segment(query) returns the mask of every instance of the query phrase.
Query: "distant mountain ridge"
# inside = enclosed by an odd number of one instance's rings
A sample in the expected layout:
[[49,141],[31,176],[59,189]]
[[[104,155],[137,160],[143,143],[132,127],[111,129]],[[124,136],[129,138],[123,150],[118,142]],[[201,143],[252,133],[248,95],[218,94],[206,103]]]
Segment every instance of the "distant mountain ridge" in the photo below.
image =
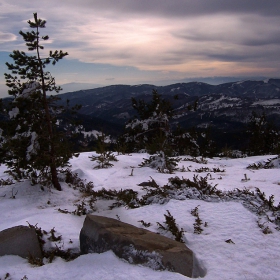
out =
[[136,112],[132,107],[131,98],[142,99],[149,102],[152,96],[152,90],[156,89],[163,97],[171,102],[175,115],[172,121],[173,126],[178,124],[185,129],[189,129],[193,127],[197,129],[204,129],[210,126],[217,141],[221,145],[236,146],[237,141],[244,141],[244,131],[251,115],[253,111],[259,114],[265,113],[270,121],[280,130],[280,79],[268,79],[260,81],[249,81],[231,82],[218,85],[212,85],[200,82],[178,83],[165,86],[158,86],[146,84],[132,86],[126,85],[115,85],[66,93],[59,95],[64,104],[68,99],[71,105],[79,104],[83,106],[79,112],[80,117],[84,119],[86,124],[85,128],[88,131],[92,129],[100,129],[116,134],[121,133],[127,121],[135,116]]
[[[247,80],[236,82],[231,82],[215,85],[199,82],[178,83],[165,86],[157,86],[149,84],[136,85],[132,86],[128,85],[115,85],[64,93],[59,95],[61,104],[65,105],[68,99],[71,107],[77,104],[82,105],[77,115],[81,122],[84,131],[88,132],[94,130],[102,131],[106,134],[114,136],[120,135],[123,131],[126,123],[135,116],[137,112],[133,109],[131,99],[133,97],[139,100],[151,101],[153,89],[156,89],[163,97],[170,102],[174,111],[174,116],[171,122],[172,127],[179,125],[183,128],[188,130],[194,128],[201,131],[211,127],[212,134],[219,146],[238,147],[238,143],[246,141],[245,131],[251,115],[255,112],[260,115],[265,112],[268,120],[280,131],[280,79],[267,79],[256,81]],[[3,103],[6,104],[10,102],[12,98],[3,98]]]
[[[249,81],[233,82],[217,85],[211,85],[199,82],[179,83],[166,86],[156,86],[147,84],[131,86],[127,85],[116,85],[84,90],[61,94],[59,96],[63,102],[68,99],[71,105],[78,104],[83,105],[79,113],[85,115],[97,117],[114,123],[124,123],[127,119],[132,117],[135,113],[131,105],[131,98],[143,99],[148,101],[152,94],[152,90],[155,89],[165,98],[170,100],[174,109],[177,114],[181,115],[177,120],[183,119],[188,116],[194,115],[199,115],[211,112],[218,116],[222,113],[233,116],[236,111],[235,119],[239,117],[237,111],[248,111],[264,109],[269,109],[268,115],[274,115],[279,117],[280,93],[280,79],[270,79],[263,81]],[[197,100],[198,104],[196,112],[187,109]],[[242,118],[241,122],[246,121]]]

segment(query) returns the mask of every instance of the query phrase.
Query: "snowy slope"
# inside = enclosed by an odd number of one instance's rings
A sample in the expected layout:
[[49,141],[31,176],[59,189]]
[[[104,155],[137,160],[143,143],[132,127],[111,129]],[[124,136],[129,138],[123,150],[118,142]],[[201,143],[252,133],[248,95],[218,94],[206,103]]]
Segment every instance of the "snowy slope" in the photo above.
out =
[[[121,207],[110,210],[108,208],[112,201],[101,200],[96,202],[97,211],[93,214],[115,218],[119,217],[121,221],[142,227],[140,220],[151,223],[149,230],[159,232],[156,222],[165,223],[164,215],[168,209],[176,220],[179,227],[185,230],[185,241],[187,246],[195,252],[197,258],[207,271],[205,280],[233,279],[256,280],[274,280],[279,279],[280,271],[280,232],[273,228],[273,234],[264,234],[257,224],[258,218],[255,213],[249,211],[239,201],[219,202],[209,202],[191,199],[186,200],[172,200],[164,204],[154,204],[132,209]],[[269,158],[272,156],[262,156],[237,159],[208,159],[208,164],[200,164],[189,161],[182,161],[178,164],[187,168],[192,172],[175,172],[175,174],[162,174],[150,168],[139,168],[138,165],[147,154],[120,155],[112,168],[106,169],[93,169],[94,163],[87,157],[94,153],[82,153],[79,157],[71,160],[71,169],[83,179],[93,182],[95,190],[108,189],[133,189],[141,195],[143,191],[138,184],[153,179],[161,186],[168,183],[168,178],[176,176],[192,179],[195,174],[194,170],[203,167],[224,169],[225,172],[211,173],[212,177],[211,184],[218,184],[217,189],[226,190],[241,189],[245,187],[251,190],[257,187],[268,196],[275,195],[275,206],[280,202],[280,174],[279,169],[271,169],[249,170],[245,168],[249,165]],[[63,249],[72,248],[79,251],[79,233],[85,217],[61,213],[57,209],[66,209],[70,212],[76,209],[75,204],[83,199],[82,194],[64,183],[62,193],[52,189],[41,190],[39,186],[32,186],[26,181],[7,186],[0,186],[0,207],[1,215],[0,230],[19,225],[27,225],[27,222],[48,231],[55,227],[56,235],[62,235],[62,240],[56,244]],[[26,260],[16,256],[8,256],[0,257],[0,279],[5,279],[7,273],[7,279],[37,279],[55,279],[59,280],[80,279],[107,279],[145,279],[150,280],[165,279],[180,280],[189,278],[179,274],[165,271],[154,271],[149,268],[136,265],[131,265],[115,256],[111,251],[101,254],[92,254],[80,256],[73,261],[67,262],[57,257],[52,263],[39,267],[30,265]],[[195,218],[190,212],[197,206],[201,220],[208,225],[201,234],[193,234]],[[6,179],[5,166],[0,166],[0,178]],[[250,180],[246,182],[242,180],[245,173]],[[160,232],[171,238],[170,233]],[[206,176],[206,173],[199,173],[199,176]],[[234,243],[224,242],[229,239]],[[130,175],[133,168],[133,176]],[[10,198],[14,195],[15,199]]]

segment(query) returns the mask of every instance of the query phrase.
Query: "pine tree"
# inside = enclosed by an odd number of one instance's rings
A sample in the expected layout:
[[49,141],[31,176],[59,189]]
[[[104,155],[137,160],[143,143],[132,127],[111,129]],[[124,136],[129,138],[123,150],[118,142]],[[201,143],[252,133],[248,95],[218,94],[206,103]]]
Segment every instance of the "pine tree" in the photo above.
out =
[[162,98],[160,94],[154,89],[152,99],[150,103],[148,103],[143,100],[139,100],[139,101],[132,97],[132,104],[133,108],[137,111],[138,116],[126,125],[126,131],[125,138],[127,143],[137,151],[143,149],[147,150],[151,154],[161,151],[166,151],[170,149],[168,139],[171,134],[170,123],[170,119],[172,116],[172,107],[170,103]]
[[62,89],[55,84],[55,78],[46,69],[50,64],[54,65],[68,54],[62,51],[49,51],[48,55],[43,51],[44,47],[41,42],[45,42],[50,38],[47,36],[41,36],[39,30],[45,27],[46,21],[37,17],[37,13],[34,13],[34,21],[29,20],[28,23],[32,31],[23,32],[19,32],[25,42],[28,49],[32,54],[30,55],[22,51],[14,50],[10,56],[14,61],[14,63],[6,63],[10,74],[5,73],[6,84],[10,89],[8,93],[14,97],[9,114],[10,119],[9,131],[6,132],[7,139],[1,148],[6,150],[4,161],[10,168],[13,173],[20,177],[22,176],[27,177],[33,176],[48,179],[57,190],[61,190],[61,186],[58,179],[58,168],[65,165],[68,161],[72,154],[67,145],[66,136],[57,130],[57,115],[62,112],[62,108],[55,105],[58,98],[46,94],[53,91],[57,93]]
[[148,103],[143,100],[138,101],[132,97],[132,106],[138,112],[138,117],[137,117],[126,125],[127,132],[124,137],[128,143],[137,151],[143,149],[152,155],[148,159],[144,159],[144,163],[140,164],[141,167],[148,166],[157,170],[162,173],[172,173],[176,168],[179,159],[170,158],[174,153],[172,145],[172,133],[170,125],[170,120],[173,114],[173,110],[170,102],[164,100],[160,94],[155,90],[153,90],[152,100]]
[[110,162],[113,161],[118,161],[113,152],[109,151],[108,148],[108,143],[106,143],[106,137],[104,133],[102,132],[98,137],[97,145],[96,149],[96,153],[100,155],[96,156],[93,156],[95,155],[90,156],[91,161],[97,161],[98,165],[95,168],[99,169],[112,167],[114,165]]
[[172,146],[177,155],[185,155],[198,156],[200,152],[200,148],[198,144],[198,133],[194,127],[190,129],[187,131],[178,125],[177,125],[173,132],[172,142]]

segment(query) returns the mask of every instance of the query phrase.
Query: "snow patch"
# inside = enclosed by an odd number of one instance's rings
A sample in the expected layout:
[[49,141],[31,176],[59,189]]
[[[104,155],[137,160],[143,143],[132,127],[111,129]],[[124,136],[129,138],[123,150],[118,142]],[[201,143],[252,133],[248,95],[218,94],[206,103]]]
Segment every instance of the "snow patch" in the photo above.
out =
[[25,89],[23,90],[21,95],[20,96],[24,98],[26,98],[30,96],[30,94],[31,94],[42,86],[40,84],[39,82],[32,82],[30,83],[29,83],[25,85]]
[[38,150],[39,150],[40,147],[38,142],[37,139],[38,136],[36,132],[32,132],[31,135],[30,144],[27,149],[26,156],[27,161],[29,161],[31,159],[31,155],[36,155]]
[[280,103],[280,99],[271,99],[269,100],[261,100],[257,101],[252,104],[253,106],[260,105],[266,106],[275,105],[279,105]]
[[19,113],[19,108],[18,107],[14,107],[14,109],[13,107],[11,111],[9,111],[9,115],[10,119],[15,118]]

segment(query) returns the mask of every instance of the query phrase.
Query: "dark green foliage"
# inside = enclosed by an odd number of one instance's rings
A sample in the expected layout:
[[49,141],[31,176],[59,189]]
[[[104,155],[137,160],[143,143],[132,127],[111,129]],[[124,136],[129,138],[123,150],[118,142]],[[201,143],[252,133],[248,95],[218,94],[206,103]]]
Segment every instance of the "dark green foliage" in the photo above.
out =
[[115,199],[117,195],[117,191],[115,190],[107,189],[103,188],[100,190],[95,192],[96,197],[99,198],[107,200],[111,200]]
[[88,208],[87,210],[86,204],[83,200],[82,202],[80,202],[73,205],[77,207],[76,208],[72,213],[73,214],[79,216],[85,215],[89,213]]
[[208,196],[213,196],[218,197],[222,192],[216,189],[216,185],[214,186],[210,185],[207,180],[209,176],[203,177],[198,177],[198,175],[194,175],[193,180],[176,177],[169,178],[169,183],[161,187],[152,179],[151,183],[146,185],[142,188],[147,192],[142,197],[140,201],[141,205],[146,205],[156,203],[162,204],[167,202],[171,199],[185,199],[189,198],[202,199],[206,198]]
[[196,111],[198,108],[198,103],[199,99],[198,98],[192,103],[194,104],[189,103],[191,104],[188,104],[187,109],[190,111]]
[[80,216],[81,215],[85,215],[91,212],[95,211],[96,193],[94,190],[94,186],[92,182],[86,182],[86,180],[82,180],[78,175],[77,173],[72,173],[70,169],[66,169],[64,172],[65,176],[65,182],[70,186],[78,190],[82,193],[84,197],[84,201],[74,204],[77,208],[75,210],[71,212],[65,209],[63,210],[59,208],[58,211],[65,214],[72,214]]
[[126,140],[124,135],[120,135],[122,136],[119,136],[116,142],[115,148],[118,154],[124,154],[129,153],[130,150],[129,147],[128,143],[126,143]]
[[[214,186],[208,184],[208,176],[202,177],[198,177],[198,175],[194,175],[193,177],[193,181],[189,181],[191,180],[187,179],[188,186],[196,188],[199,191],[201,195],[218,195],[222,192],[216,188],[217,184]],[[176,176],[175,178],[171,178],[170,183],[174,184],[176,180]]]
[[148,223],[142,220],[139,220],[141,221],[137,221],[139,222],[145,227],[150,227],[151,225],[151,223]]
[[263,162],[254,163],[247,166],[246,168],[249,169],[257,170],[260,169],[269,169],[274,168],[273,161],[278,159],[279,161],[279,157],[277,156],[278,157],[271,158]]
[[142,149],[146,150],[152,154],[161,151],[167,152],[170,148],[169,147],[168,139],[171,133],[169,121],[172,116],[172,108],[170,103],[161,97],[155,89],[152,94],[153,94],[152,99],[150,103],[148,103],[143,100],[138,101],[132,97],[132,104],[133,108],[137,111],[138,116],[126,125],[126,132],[124,136],[125,141],[132,151],[138,151]]
[[212,133],[212,128],[213,127],[209,126],[201,132],[198,137],[198,143],[200,151],[200,155],[204,157],[211,157],[215,156],[216,152],[217,152],[216,145],[213,139]]
[[193,171],[197,173],[207,172],[222,173],[226,171],[224,169],[216,168],[211,169],[207,167],[203,167],[196,169]]
[[171,135],[172,134],[168,135],[164,131],[161,130],[156,134],[154,136],[152,140],[151,138],[151,142],[147,142],[145,150],[150,154],[157,154],[161,152],[162,152],[166,155],[171,156],[175,153],[174,152],[170,143]]
[[61,235],[57,236],[55,236],[55,228],[52,228],[49,233],[50,233],[50,237],[49,235],[48,240],[52,241],[53,242],[61,241],[62,240],[62,236]]
[[[238,150],[234,150],[230,147],[227,146],[227,143],[225,146],[221,148],[219,153],[218,154],[219,157],[234,158],[243,158],[247,156],[247,154],[242,152],[243,151]],[[242,141],[243,145],[245,144],[243,143],[247,141]],[[243,149],[244,151],[244,148]]]
[[13,180],[8,178],[9,179],[5,179],[7,180],[1,178],[0,181],[0,186],[10,185],[14,184]]
[[208,162],[205,158],[201,157],[202,158],[191,157],[193,158],[184,158],[183,161],[190,161],[201,164],[207,164]]
[[138,208],[139,206],[138,192],[134,191],[131,189],[127,189],[125,190],[116,191],[115,194],[115,199],[118,201],[114,203],[109,207],[112,209],[116,207],[125,206],[131,209]]
[[[132,106],[137,112],[137,116],[126,124],[125,134],[121,137],[126,144],[126,148],[128,152],[146,151],[150,154],[156,154],[162,151],[168,156],[173,156],[187,154],[194,156],[201,154],[206,156],[210,156],[214,155],[215,151],[214,143],[210,135],[210,129],[208,128],[203,132],[199,132],[194,128],[190,129],[187,131],[178,125],[171,127],[171,120],[176,118],[175,114],[170,102],[166,100],[154,89],[152,99],[149,103],[144,100],[137,100],[132,97]],[[197,109],[197,103],[196,101],[193,108]]]
[[141,120],[149,119],[152,115],[157,114],[155,115],[165,114],[169,117],[171,117],[173,113],[173,110],[171,105],[169,101],[164,100],[160,94],[158,94],[157,90],[153,90],[152,95],[153,93],[152,101],[149,103],[147,103],[143,100],[137,100],[134,98],[132,98],[132,105],[133,107],[137,112]]
[[90,156],[91,161],[97,161],[98,165],[94,168],[106,168],[111,167],[114,165],[110,162],[113,161],[118,161],[114,154],[110,151],[107,150],[108,143],[107,145],[106,141],[105,136],[102,132],[102,134],[98,136],[98,141],[96,151],[99,155],[97,156],[93,156],[95,155]]
[[224,173],[225,171],[225,169],[215,168],[214,169],[213,167],[212,172],[217,173]]
[[108,208],[112,209],[118,207],[124,206],[132,209],[137,208],[140,206],[140,205],[137,192],[132,190],[133,189],[127,189],[118,191],[114,190],[107,190],[103,188],[102,190],[98,191],[95,193],[96,197],[108,200],[117,200]]
[[185,130],[178,125],[177,125],[175,129],[172,132],[172,137],[170,141],[172,147],[173,153],[180,155],[185,155],[198,156],[200,153],[200,148],[197,141],[198,141],[198,135],[197,131],[193,128],[188,131]]
[[248,144],[248,151],[250,155],[270,154],[274,152],[279,150],[279,134],[272,122],[268,121],[265,111],[260,115],[253,111],[248,124],[246,133],[247,133],[249,141]]
[[89,214],[95,211],[94,204],[94,203],[96,200],[95,196],[91,196],[89,200],[85,201],[85,199],[82,201],[75,204],[73,205],[77,207],[76,208],[74,211],[70,211],[66,209],[57,208],[58,212],[65,214],[72,214],[77,216],[81,216]]
[[225,242],[231,244],[236,244],[231,240],[233,239],[227,239],[229,240],[225,240]]
[[[3,279],[6,280],[12,280],[10,273],[5,273],[5,275]],[[0,278],[0,280],[2,280],[2,278]]]
[[148,159],[144,159],[144,161],[138,166],[143,167],[149,167],[157,170],[161,173],[166,173],[170,174],[174,173],[174,171],[178,170],[177,165],[177,164],[180,160],[179,158],[175,158],[169,157],[162,151],[160,152],[159,152],[155,155],[151,155]]
[[160,229],[171,232],[172,234],[175,238],[175,240],[179,242],[184,243],[183,238],[184,231],[183,229],[179,229],[176,223],[176,221],[175,219],[167,209],[167,214],[164,214],[165,218],[165,222],[163,223],[167,226],[163,226],[161,223],[157,222],[159,229]]
[[198,169],[193,170],[195,171],[194,172],[198,173],[209,172],[210,172],[210,169],[207,167],[202,167]]
[[81,192],[86,196],[89,196],[94,194],[94,190],[93,189],[94,187],[93,182],[86,182],[86,180],[82,180],[81,177],[80,179],[77,173],[71,173],[73,172],[69,169],[67,169],[62,172],[65,174],[65,182],[71,186],[73,186],[74,189],[78,189]]
[[[195,207],[195,208],[191,210],[191,215],[193,215],[196,219],[195,218],[195,223],[193,224],[194,228],[194,233],[197,234],[201,234],[203,232],[203,228],[202,227],[203,223],[201,219],[200,218],[199,214],[198,209],[199,206]],[[208,224],[206,223],[204,223],[204,226]]]
[[[267,208],[272,211],[276,211],[280,209],[280,205],[279,203],[278,207],[274,206],[274,195],[271,195],[267,200],[265,193],[260,191],[260,189],[258,188],[256,188],[256,194],[255,194],[262,202],[262,208]],[[263,210],[260,207],[259,211]]]
[[166,185],[162,187],[159,186],[151,176],[151,181],[139,184],[144,187],[141,188],[146,191],[146,194],[141,197],[140,204],[143,205],[147,205],[153,203],[160,203],[162,204],[168,201],[169,194],[168,193],[168,188]]
[[[257,188],[255,192],[247,189],[241,190],[237,188],[232,191],[221,191],[207,182],[208,176],[204,177],[199,177],[195,175],[192,180],[183,178],[181,180],[178,176],[169,178],[169,183],[163,186],[160,186],[153,180],[139,184],[146,193],[142,197],[139,201],[139,205],[143,206],[146,205],[157,203],[161,204],[166,203],[171,199],[183,200],[188,199],[195,199],[215,202],[224,201],[240,201],[246,208],[255,213],[260,217],[259,225],[263,225],[268,222],[277,225],[276,229],[280,231],[280,202],[277,207],[274,204],[274,196],[272,195],[267,199],[264,193]],[[203,224],[200,218],[198,216],[196,222],[198,228]],[[196,213],[195,208],[193,213]],[[208,223],[204,224],[205,227]]]
[[93,168],[96,168],[94,169],[104,168],[108,168],[113,166],[114,165],[110,162],[113,161],[118,161],[117,159],[112,152],[108,151],[106,151],[102,153],[98,156],[95,156],[93,155],[89,157],[92,160],[90,161],[95,161],[99,164]]
[[10,56],[14,61],[14,64],[10,63],[6,63],[10,74],[5,73],[6,84],[10,89],[8,93],[14,97],[13,101],[10,105],[9,114],[10,119],[9,126],[4,127],[4,132],[5,140],[2,144],[1,149],[2,161],[9,167],[10,173],[15,179],[32,178],[33,183],[38,183],[51,184],[58,190],[62,190],[58,179],[58,168],[66,165],[69,159],[73,154],[69,148],[67,136],[63,131],[59,131],[57,127],[57,115],[63,111],[62,107],[56,105],[57,97],[53,96],[47,96],[47,93],[53,91],[58,92],[62,89],[56,85],[55,81],[50,72],[46,70],[50,64],[54,65],[60,60],[68,54],[61,51],[49,51],[49,55],[44,58],[40,52],[44,47],[41,42],[46,42],[49,38],[48,36],[41,36],[39,30],[45,27],[46,21],[39,19],[34,12],[34,21],[28,21],[29,27],[36,31],[19,32],[26,44],[29,51],[34,53],[30,55],[22,51],[15,50]]
[[[34,228],[36,232],[43,255],[43,259],[39,259],[29,258],[29,262],[32,264],[36,265],[41,266],[45,264],[44,262],[52,263],[55,258],[55,257],[59,257],[65,260],[66,261],[70,261],[75,259],[80,256],[80,253],[75,252],[71,249],[63,250],[63,245],[59,247],[57,244],[62,242],[62,236],[60,235],[55,235],[56,231],[53,227],[48,233],[46,230],[43,230],[36,225],[32,225],[27,222],[30,228]],[[56,242],[49,250],[45,249],[44,246],[46,242],[45,240],[49,240],[52,244],[52,242]]]

